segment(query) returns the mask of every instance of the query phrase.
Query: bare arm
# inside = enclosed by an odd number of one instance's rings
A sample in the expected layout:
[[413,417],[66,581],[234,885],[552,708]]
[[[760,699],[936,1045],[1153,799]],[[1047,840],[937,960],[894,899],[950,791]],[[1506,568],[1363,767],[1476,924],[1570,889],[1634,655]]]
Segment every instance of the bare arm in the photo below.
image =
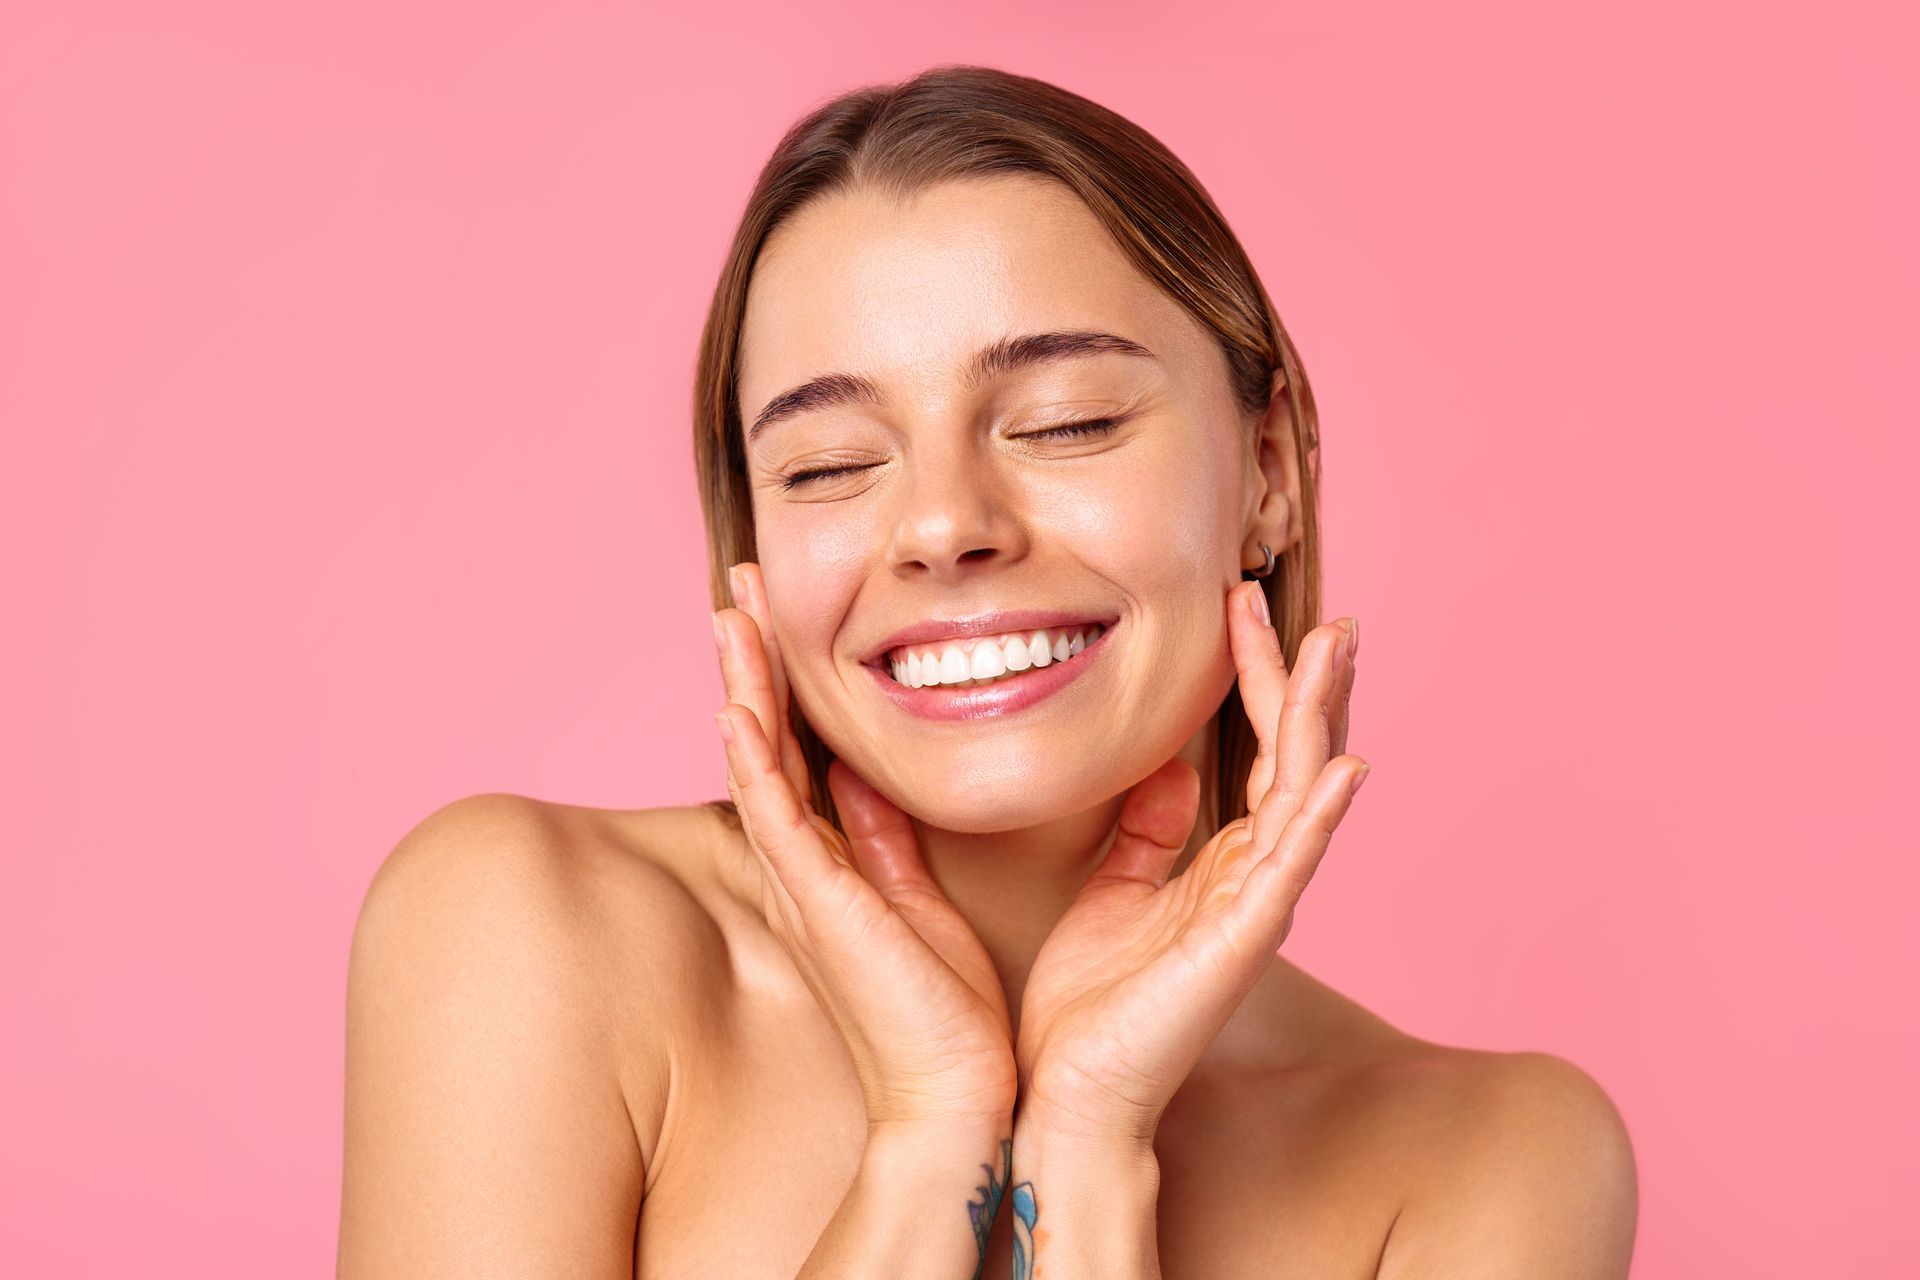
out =
[[1002,1212],[1015,1212],[1016,1249],[1013,1278],[1098,1276],[1111,1280],[1161,1280],[1156,1229],[1160,1170],[1151,1142],[1113,1134],[1076,1133],[1073,1126],[1052,1123],[1041,1108],[1023,1108],[1014,1130],[1012,1190]]
[[856,1179],[799,1273],[797,1280],[964,1280],[982,1277],[987,1240],[997,1208],[1003,1214],[1010,1138],[985,1130],[929,1131],[880,1127],[872,1130]]
[[608,1006],[582,936],[582,905],[566,859],[532,802],[509,796],[475,796],[448,805],[419,824],[388,857],[366,895],[353,939],[348,982],[345,1141],[338,1274],[344,1280],[551,1275],[629,1277],[644,1167],[616,1073]]

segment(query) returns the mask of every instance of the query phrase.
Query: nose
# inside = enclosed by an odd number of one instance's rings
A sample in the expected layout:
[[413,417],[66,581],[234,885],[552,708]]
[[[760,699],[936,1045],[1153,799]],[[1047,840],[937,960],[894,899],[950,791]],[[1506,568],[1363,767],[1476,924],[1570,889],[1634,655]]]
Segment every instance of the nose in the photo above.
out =
[[995,470],[991,461],[968,447],[955,447],[909,459],[907,483],[898,487],[901,505],[894,526],[889,558],[896,574],[941,582],[955,582],[991,563],[1017,560],[1025,555],[1028,537],[1012,487]]

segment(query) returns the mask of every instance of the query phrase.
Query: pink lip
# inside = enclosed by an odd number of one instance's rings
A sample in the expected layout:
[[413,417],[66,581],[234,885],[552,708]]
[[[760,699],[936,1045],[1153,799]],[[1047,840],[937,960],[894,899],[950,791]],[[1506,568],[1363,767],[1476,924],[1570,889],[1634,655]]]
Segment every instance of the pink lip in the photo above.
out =
[[[882,693],[907,712],[932,720],[957,721],[1013,714],[1035,704],[1073,682],[1103,651],[1118,621],[1105,624],[1099,636],[1076,656],[980,686],[957,688],[937,686],[916,689],[897,682],[885,668],[863,663],[879,684]],[[1024,630],[1028,623],[1018,622],[1003,629]],[[916,642],[908,639],[894,644]],[[997,628],[986,628],[987,635]]]

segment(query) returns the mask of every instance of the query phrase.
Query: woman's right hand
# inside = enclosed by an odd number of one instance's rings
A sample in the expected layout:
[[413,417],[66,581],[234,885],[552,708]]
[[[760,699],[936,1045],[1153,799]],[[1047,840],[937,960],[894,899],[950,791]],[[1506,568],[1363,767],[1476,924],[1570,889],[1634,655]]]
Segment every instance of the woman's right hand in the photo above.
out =
[[870,1127],[977,1121],[1004,1126],[1013,1114],[1017,1081],[1008,1009],[999,977],[979,939],[928,873],[910,817],[838,759],[829,767],[828,784],[846,830],[844,835],[811,808],[805,763],[787,717],[788,691],[759,566],[747,561],[729,570],[737,607],[715,611],[714,624],[728,703],[715,717],[727,742],[728,788],[763,874],[762,913],[851,1051],[865,1099]]

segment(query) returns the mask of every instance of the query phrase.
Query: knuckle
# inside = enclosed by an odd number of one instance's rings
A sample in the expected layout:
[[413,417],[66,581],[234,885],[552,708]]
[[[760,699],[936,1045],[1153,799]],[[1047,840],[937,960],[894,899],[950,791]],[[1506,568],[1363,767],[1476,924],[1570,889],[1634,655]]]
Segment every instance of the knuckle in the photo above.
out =
[[1309,687],[1311,682],[1306,680],[1290,681],[1283,703],[1283,716],[1295,718],[1305,715],[1323,718],[1327,715],[1329,699],[1324,692]]
[[1288,914],[1292,914],[1298,901],[1304,894],[1312,879],[1314,866],[1310,861],[1305,865],[1298,865],[1289,868],[1285,875],[1285,884],[1284,899],[1288,904]]

